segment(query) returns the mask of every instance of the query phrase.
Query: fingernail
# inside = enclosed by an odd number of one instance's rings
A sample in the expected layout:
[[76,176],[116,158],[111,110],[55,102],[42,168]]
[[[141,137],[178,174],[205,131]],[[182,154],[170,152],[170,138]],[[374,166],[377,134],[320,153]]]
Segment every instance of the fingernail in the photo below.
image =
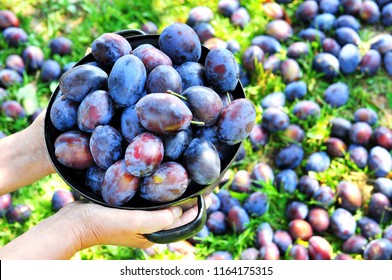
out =
[[182,208],[177,206],[178,207],[173,207],[171,208],[174,218],[177,219],[180,217],[181,217],[182,213]]

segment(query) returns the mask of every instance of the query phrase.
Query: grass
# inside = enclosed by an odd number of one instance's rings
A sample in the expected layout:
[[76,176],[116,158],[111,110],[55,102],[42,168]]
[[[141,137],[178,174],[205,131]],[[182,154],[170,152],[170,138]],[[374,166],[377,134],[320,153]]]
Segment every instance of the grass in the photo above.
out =
[[[232,26],[229,20],[217,14],[218,1],[197,0],[180,0],[176,1],[162,0],[131,1],[119,0],[104,1],[84,0],[3,0],[0,9],[12,9],[21,20],[21,25],[29,34],[27,45],[35,45],[41,47],[47,58],[51,57],[48,45],[48,40],[61,35],[70,38],[73,42],[73,54],[64,57],[56,56],[52,57],[63,66],[69,62],[76,61],[82,58],[94,39],[103,33],[127,29],[140,29],[143,23],[150,20],[157,24],[160,32],[166,26],[175,21],[185,22],[191,8],[201,5],[209,7],[216,13],[211,23],[215,28],[216,36],[224,40],[236,39],[243,49],[236,56],[237,62],[241,62],[241,56],[254,36],[264,34],[266,25],[270,20],[261,8],[261,0],[240,1],[250,13],[252,21],[243,29]],[[392,127],[392,79],[382,70],[374,77],[369,77],[358,74],[338,77],[331,81],[327,81],[311,67],[314,55],[321,51],[320,43],[310,43],[311,54],[299,61],[302,72],[301,79],[308,84],[308,93],[306,98],[317,102],[322,108],[320,118],[303,121],[292,115],[292,108],[298,101],[287,103],[284,109],[289,115],[291,122],[300,125],[306,132],[306,137],[301,144],[305,151],[305,158],[312,152],[326,149],[324,142],[330,132],[329,120],[339,115],[352,121],[354,111],[361,107],[375,108],[379,115],[379,124]],[[287,229],[287,220],[284,213],[287,202],[293,200],[307,201],[311,205],[316,201],[308,201],[298,190],[292,194],[281,193],[273,185],[265,184],[263,188],[254,190],[266,193],[269,199],[269,211],[261,217],[252,217],[247,229],[241,234],[212,235],[200,241],[196,246],[195,254],[197,259],[204,259],[214,251],[229,250],[237,260],[243,250],[254,245],[255,232],[260,222],[269,222],[274,229]],[[53,214],[50,201],[54,190],[61,188],[70,188],[56,175],[51,175],[13,194],[14,203],[26,203],[34,209],[31,218],[24,224],[8,224],[5,219],[0,219],[0,246],[4,245],[47,217]],[[332,159],[330,168],[326,172],[309,174],[325,185],[335,188],[340,180],[353,181],[367,190],[372,181],[372,175],[368,169],[361,170],[347,157]],[[73,259],[183,259],[183,255],[170,251],[167,247],[161,248],[152,255],[148,255],[145,251],[118,246],[97,246],[80,251]],[[41,82],[38,76],[33,77],[25,75],[22,86],[8,88],[9,98],[19,100],[30,114],[39,108],[45,107],[57,83],[47,84]],[[261,65],[257,65],[256,69],[250,78],[251,84],[245,88],[246,96],[256,105],[257,117],[256,122],[261,123],[263,109],[260,104],[263,97],[270,93],[284,90],[286,86],[280,75],[265,71]],[[246,158],[233,164],[231,171],[235,172],[242,169],[250,171],[257,162],[263,161],[273,165],[273,155],[291,141],[281,133],[271,134],[269,143],[255,151],[248,139],[244,141],[243,146],[246,152]],[[323,93],[330,84],[341,80],[349,85],[350,99],[346,106],[338,108],[332,108],[323,101]],[[15,121],[0,114],[0,130],[8,134],[19,131],[28,126],[29,122],[27,117]],[[304,27],[302,23],[296,22],[294,14],[296,8],[302,1],[297,0],[285,5],[287,17],[292,20],[295,32]],[[0,63],[3,63],[9,54],[22,52],[24,45],[12,50],[8,48],[2,36],[0,36]],[[360,31],[363,40],[370,40],[376,33],[384,31],[390,32],[391,28],[385,30],[371,26]],[[339,253],[341,241],[329,234],[325,234],[326,238],[331,241],[335,255]],[[306,174],[303,163],[296,170],[298,177]],[[246,195],[232,192],[233,196],[241,200],[245,199]],[[285,59],[287,48],[283,47],[280,57]],[[355,216],[358,220],[364,210],[359,210]],[[221,188],[229,188],[230,182]],[[360,260],[360,254],[353,257]],[[296,41],[294,36],[289,42]]]

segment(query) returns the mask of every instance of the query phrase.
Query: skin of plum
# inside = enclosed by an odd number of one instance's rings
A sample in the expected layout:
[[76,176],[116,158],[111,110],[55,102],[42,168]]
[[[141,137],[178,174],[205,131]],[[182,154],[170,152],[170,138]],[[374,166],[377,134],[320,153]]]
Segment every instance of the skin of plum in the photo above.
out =
[[7,100],[3,102],[0,107],[0,111],[6,116],[10,117],[14,119],[22,118],[26,116],[26,113],[23,107],[22,106],[18,101],[14,100]]
[[294,239],[299,239],[307,241],[311,237],[313,236],[313,230],[311,226],[307,221],[300,219],[294,219],[296,220],[292,220],[289,224],[289,230],[290,234],[293,238]]
[[257,46],[263,50],[264,52],[265,53],[271,55],[276,53],[280,51],[281,49],[281,45],[279,41],[273,37],[268,35],[260,35],[256,36],[252,39],[251,44]]
[[29,46],[24,49],[22,54],[22,58],[26,66],[28,74],[29,73],[34,73],[39,69],[40,69],[43,63],[44,59],[44,54],[42,50],[38,47],[34,46]]
[[97,90],[106,86],[108,78],[108,76],[105,71],[95,66],[85,64],[74,67],[69,70],[60,77],[59,84],[60,89],[63,94],[68,98],[73,101],[80,102],[91,92]]
[[23,60],[21,56],[14,54],[10,54],[12,55],[7,56],[6,63],[6,65],[5,65],[7,69],[11,69],[16,71],[20,74],[23,75],[23,74],[25,70],[25,65]]
[[267,222],[263,222],[257,227],[255,239],[255,245],[258,249],[259,248],[273,242],[273,237],[274,233],[272,228],[270,224]]
[[109,124],[112,119],[114,115],[114,105],[112,100],[108,92],[102,90],[98,90],[92,92],[86,96],[79,106],[77,114],[77,123],[80,130],[87,132],[91,132],[99,125],[105,125]]
[[200,185],[208,185],[214,183],[218,178],[220,173],[221,165],[219,156],[217,151],[215,147],[208,141],[202,138],[194,138],[185,150],[183,156],[184,166],[188,172],[191,179]]
[[61,68],[60,64],[56,61],[52,59],[48,59],[43,62],[41,70],[41,75],[40,77],[42,81],[47,83],[50,82],[57,80],[60,77],[61,73]]
[[349,211],[354,212],[361,207],[362,203],[362,194],[358,186],[350,182],[346,181],[341,181],[336,187],[338,200],[341,207],[342,207]]
[[280,109],[278,108],[271,107],[264,110],[262,120],[262,126],[271,132],[275,132],[281,130],[285,130],[288,126],[290,122],[290,120],[287,114]]
[[315,232],[323,232],[327,230],[328,230],[330,223],[330,218],[328,212],[323,208],[314,208],[309,211],[308,217],[307,219],[312,228]]
[[184,92],[187,88],[194,86],[207,86],[208,84],[205,73],[205,69],[203,65],[197,62],[187,62],[182,64],[177,68],[176,69],[180,76],[182,81],[182,86]]
[[204,122],[204,125],[207,126],[215,125],[219,119],[221,113],[223,109],[223,105],[222,101],[220,97],[216,92],[211,89],[207,87],[197,86],[192,87],[184,91],[182,95],[187,98],[187,104],[193,115],[193,119],[196,121]]
[[101,168],[106,169],[110,167],[114,163],[119,160],[122,155],[123,150],[122,145],[122,137],[120,133],[116,129],[109,125],[98,125],[94,130],[91,136],[90,141],[90,150],[96,164]]
[[173,23],[164,29],[160,35],[158,41],[160,49],[169,56],[174,64],[180,65],[183,63],[190,61],[197,62],[201,56],[201,43],[199,38],[193,29],[189,25],[182,23]]
[[150,175],[157,170],[163,159],[164,153],[164,148],[162,140],[154,134],[147,132],[145,132],[135,137],[130,143],[126,149],[125,156],[125,160],[127,168],[127,171],[135,176],[142,177]]
[[142,61],[137,57],[131,54],[127,54],[118,59],[115,63],[110,73],[108,80],[108,84],[109,92],[114,101],[121,107],[125,107],[133,105],[143,96],[145,90],[145,86],[147,78],[147,74],[146,69]]
[[121,117],[121,131],[124,138],[129,142],[131,142],[135,137],[141,133],[146,131],[146,130],[142,125],[137,114],[136,110],[134,105],[132,106],[126,107],[123,111]]
[[11,224],[16,222],[23,223],[29,219],[31,215],[32,211],[32,210],[29,205],[23,204],[19,204],[15,206],[13,206],[6,211],[5,216],[9,224],[10,223]]
[[210,84],[213,85],[215,90],[219,93],[227,92],[232,92],[236,87],[238,82],[239,76],[239,66],[235,60],[234,56],[230,51],[225,48],[215,48],[208,53],[206,57],[205,64],[206,77]]
[[312,236],[309,240],[308,251],[309,249],[309,255],[310,259],[315,260],[331,260],[333,251],[331,244],[324,238],[320,236]]
[[227,222],[227,218],[225,214],[221,211],[218,210],[210,214],[207,219],[206,224],[209,230],[213,233],[217,235],[219,235],[223,234],[227,232],[229,228],[229,226]]
[[138,57],[143,63],[146,69],[148,75],[154,68],[155,68],[160,65],[164,65],[173,66],[173,64],[169,56],[168,56],[163,52],[157,48],[149,44],[143,44],[133,50],[132,54]]
[[135,108],[141,123],[146,129],[159,135],[176,132],[187,129],[189,126],[193,116],[190,110],[182,100],[173,95],[165,93],[157,93],[153,94],[150,94],[143,97],[137,102]]
[[167,90],[171,90],[177,93],[182,94],[182,82],[181,78],[179,74],[172,66],[168,65],[159,65],[152,70],[149,74],[147,78],[146,85],[146,89],[147,93],[163,93],[167,91]]
[[248,214],[245,209],[240,206],[233,206],[229,211],[227,215],[227,220],[233,231],[233,232],[238,233],[242,233],[247,227],[250,221],[249,215]]
[[24,29],[17,27],[9,27],[3,31],[3,35],[6,41],[10,47],[17,47],[22,43],[23,43],[27,42],[28,38],[28,36]]
[[176,160],[180,158],[184,151],[193,138],[193,134],[192,130],[189,126],[188,129],[175,133],[162,136],[162,139],[164,147],[164,158],[167,159],[172,160]]
[[1,10],[0,13],[0,30],[3,30],[9,27],[19,27],[20,23],[19,19],[18,18],[12,11],[8,10]]
[[4,70],[0,70],[0,86],[2,86],[5,88],[7,88],[13,85],[20,84],[23,82],[23,78],[22,77],[17,71],[10,69],[2,69]]
[[300,244],[294,244],[291,248],[289,252],[289,255],[292,259],[297,260],[309,260],[309,254],[307,248]]
[[140,182],[140,178],[132,175],[127,171],[125,161],[123,160],[119,160],[114,164],[106,170],[101,189],[103,200],[110,205],[119,206],[123,205],[131,199],[136,193],[139,189]]
[[56,139],[54,144],[55,150],[55,155],[58,161],[65,166],[74,169],[79,170],[83,170],[89,168],[94,162],[93,158],[91,154],[89,146],[90,136],[83,132],[74,130],[70,130],[63,133],[59,135]]
[[294,169],[299,166],[304,157],[304,152],[301,146],[300,146],[296,144],[292,144],[280,150],[277,155],[275,159],[275,163],[278,168],[282,169],[291,168],[289,169]]
[[120,35],[113,33],[104,33],[94,40],[91,47],[93,58],[94,56],[95,60],[106,67],[110,67],[121,57],[128,54],[132,51],[132,47],[126,39]]
[[349,211],[343,208],[338,208],[332,213],[330,221],[330,228],[332,233],[337,237],[343,240],[347,239],[354,234],[357,226],[353,216]]
[[218,136],[221,141],[226,143],[230,145],[234,145],[239,143],[247,137],[248,137],[253,128],[255,122],[256,116],[254,105],[248,100],[244,98],[240,98],[235,100],[222,110],[221,116],[218,122]]
[[57,37],[51,40],[50,41],[48,45],[51,50],[52,54],[57,54],[61,56],[64,56],[72,53],[72,41],[66,37],[60,36],[61,37]]
[[96,165],[93,165],[87,169],[85,177],[85,183],[87,187],[90,190],[94,193],[98,195],[101,195],[101,191],[103,180],[105,175],[106,169],[103,169]]
[[79,104],[68,99],[64,96],[62,96],[55,100],[50,110],[50,118],[54,126],[59,130],[64,131],[69,130],[77,126],[77,112]]
[[52,197],[51,202],[53,210],[57,211],[64,207],[65,205],[74,201],[75,201],[75,198],[74,198],[72,193],[68,190],[62,189],[60,189],[55,191]]
[[182,194],[186,191],[189,181],[188,174],[184,167],[180,164],[176,162],[163,162],[159,167],[154,173],[149,176],[144,178],[140,186],[140,193],[142,197],[150,201],[159,202],[170,202],[175,200],[182,196]]

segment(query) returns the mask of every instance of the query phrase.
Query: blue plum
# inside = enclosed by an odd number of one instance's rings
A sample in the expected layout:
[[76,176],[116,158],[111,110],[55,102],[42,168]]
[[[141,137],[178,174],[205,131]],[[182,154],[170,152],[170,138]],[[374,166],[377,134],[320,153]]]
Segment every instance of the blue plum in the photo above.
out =
[[295,104],[292,110],[293,114],[298,118],[302,120],[312,119],[313,118],[317,118],[320,116],[321,110],[320,106],[315,102],[311,100],[302,100]]
[[264,146],[268,143],[270,134],[268,130],[267,130],[260,124],[255,124],[253,127],[253,128],[249,135],[249,139],[252,145],[252,149],[255,151],[259,150],[260,148]]
[[208,7],[204,6],[197,6],[189,10],[188,16],[186,22],[186,24],[192,27],[199,23],[206,22],[210,22],[212,19],[214,15],[213,11]]
[[4,30],[3,31],[2,33],[5,40],[9,46],[15,48],[27,42],[28,40],[28,36],[25,30],[19,27],[9,27]]
[[245,193],[251,193],[252,191],[251,187],[252,183],[251,180],[251,176],[249,172],[246,170],[242,169],[235,172],[232,182],[230,186],[231,190],[236,192]]
[[332,107],[340,107],[347,104],[350,94],[349,89],[347,84],[343,82],[338,82],[332,84],[328,86],[324,93],[324,100]]
[[269,184],[273,184],[274,182],[274,173],[271,167],[267,163],[263,162],[257,162],[252,169],[251,174],[251,178],[256,181],[256,186],[262,187],[262,185],[266,183]]
[[7,219],[8,223],[12,224],[16,222],[20,223],[24,223],[25,222],[30,218],[32,211],[31,207],[29,205],[23,204],[18,204],[11,207],[7,210],[5,214],[5,218]]
[[53,194],[51,201],[52,209],[55,211],[57,211],[64,207],[66,205],[74,201],[75,201],[75,199],[71,191],[64,189],[57,189]]
[[304,202],[298,201],[292,201],[287,204],[285,211],[286,216],[289,221],[295,220],[296,219],[300,219],[304,220],[307,218],[309,211],[308,207]]
[[313,194],[313,199],[320,203],[319,204],[319,205],[327,208],[328,207],[332,205],[335,201],[335,192],[331,187],[327,186],[321,186],[320,188],[316,190]]
[[388,260],[391,258],[392,254],[392,242],[387,239],[383,238],[379,239],[377,239],[373,240],[367,244],[364,250],[363,255],[364,259],[367,260]]
[[309,260],[309,256],[308,249],[303,245],[299,244],[295,244],[290,248],[289,252],[289,256],[291,259],[298,260]]
[[368,242],[366,238],[363,236],[358,234],[354,234],[344,241],[342,245],[342,251],[349,254],[361,254],[363,251]]
[[354,122],[365,122],[372,126],[376,124],[378,120],[378,115],[373,109],[369,108],[358,108],[354,113]]
[[232,25],[239,27],[243,29],[250,21],[250,16],[247,9],[245,7],[241,7],[240,5],[240,7],[233,11],[233,12],[230,17],[230,18]]
[[332,214],[330,220],[330,229],[333,234],[340,239],[345,240],[346,240],[355,233],[356,227],[357,227],[356,222],[353,216],[348,210],[341,208],[337,208]]
[[387,176],[392,170],[392,157],[389,151],[384,148],[379,146],[376,146],[370,149],[368,163],[370,170],[374,172],[374,174],[377,178]]
[[302,193],[310,197],[312,197],[315,193],[320,187],[320,185],[317,179],[313,178],[308,175],[302,175],[299,180],[298,185],[298,190]]
[[274,243],[278,246],[280,254],[283,256],[289,248],[293,243],[293,240],[291,236],[288,231],[282,230],[277,230],[274,232],[273,239],[273,243]]
[[167,159],[172,160],[176,160],[180,158],[180,157],[183,153],[185,149],[191,141],[193,137],[193,133],[191,128],[189,126],[188,129],[175,133],[162,136],[162,139],[164,147],[164,158]]
[[294,42],[288,46],[287,52],[287,56],[291,58],[296,59],[303,57],[306,57],[309,53],[309,46],[307,43],[303,42]]
[[295,16],[297,20],[303,21],[305,22],[309,22],[318,14],[319,8],[318,2],[313,0],[308,0],[310,1],[305,1],[300,4],[297,8],[295,12]]
[[240,256],[240,260],[255,260],[259,259],[260,255],[260,251],[258,249],[251,247],[242,251],[241,255]]
[[377,192],[383,193],[385,195],[392,201],[392,180],[387,178],[379,177],[381,178],[377,178],[374,183],[374,191]]
[[250,218],[247,212],[243,207],[237,205],[232,207],[229,211],[227,215],[227,220],[229,225],[233,231],[234,233],[239,234],[243,232],[248,226],[250,221]]
[[53,54],[57,54],[61,56],[63,56],[68,55],[72,53],[72,48],[73,44],[71,40],[70,39],[63,36],[59,36],[55,38],[54,38],[49,41],[48,45],[51,50],[52,55]]
[[382,56],[377,50],[369,49],[362,58],[359,66],[360,68],[361,73],[362,73],[368,76],[374,76],[379,70],[381,66],[382,62]]
[[340,27],[335,30],[335,37],[334,37],[339,44],[342,47],[347,44],[352,44],[358,46],[361,41],[361,39],[357,32],[353,29],[349,27]]
[[0,107],[0,112],[4,114],[6,116],[15,120],[20,118],[24,118],[26,116],[26,112],[22,105],[17,101],[15,100],[7,100],[3,102]]
[[269,203],[267,195],[263,193],[259,192],[253,192],[245,199],[243,203],[243,207],[247,213],[251,216],[255,216],[257,217],[261,216],[267,212],[269,207]]
[[295,124],[290,124],[286,129],[283,134],[291,140],[295,142],[301,143],[304,139],[305,137],[305,133],[303,129],[299,126]]
[[335,15],[331,13],[321,13],[323,14],[319,14],[314,17],[310,25],[312,27],[316,29],[320,30],[324,32],[328,32],[332,30],[334,28],[336,19]]
[[376,221],[382,224],[384,223],[388,223],[392,217],[391,204],[387,196],[382,193],[376,192],[371,195],[370,200],[368,206],[368,215]]
[[368,0],[364,0],[359,11],[359,16],[364,23],[373,24],[379,22],[380,16],[381,14],[380,9],[376,2]]
[[302,75],[300,67],[297,61],[291,58],[287,58],[287,59],[281,62],[280,67],[279,69],[282,76],[283,80],[286,84],[289,83],[296,81],[300,79]]
[[333,136],[337,137],[341,139],[345,140],[348,138],[350,129],[351,130],[352,125],[350,121],[344,118],[339,117],[335,117],[330,120],[331,130],[330,135]]
[[297,144],[290,144],[290,145],[284,148],[279,151],[275,158],[275,164],[278,168],[283,169],[294,169],[300,165],[304,157],[304,151],[302,147]]
[[106,170],[101,168],[97,165],[93,165],[87,169],[85,177],[85,184],[87,188],[95,194],[100,195],[101,195],[101,191],[102,185]]
[[263,222],[258,226],[256,230],[255,245],[258,249],[259,248],[268,244],[273,243],[273,238],[274,234],[273,230],[271,226],[268,222]]
[[182,88],[184,91],[188,88],[194,86],[207,86],[208,84],[207,79],[205,73],[205,69],[203,65],[197,62],[187,62],[182,64],[177,68],[176,69],[179,74],[181,78],[182,84]]
[[287,21],[280,19],[276,19],[271,21],[267,24],[265,31],[266,34],[271,36],[280,41],[285,41],[289,39],[293,34],[293,30],[291,26]]
[[96,61],[105,67],[110,67],[114,65],[117,60],[123,56],[131,53],[132,48],[129,42],[122,36],[118,34],[114,33],[104,33],[94,40],[91,47],[92,54]]
[[298,178],[296,172],[291,169],[286,169],[281,171],[280,171],[276,174],[275,179],[275,184],[279,191],[282,192],[292,193],[296,190],[298,182]]
[[305,167],[307,171],[322,172],[326,171],[329,167],[331,161],[327,153],[325,152],[313,152],[308,158]]
[[342,48],[340,52],[338,57],[340,66],[340,70],[345,74],[351,74],[355,72],[361,61],[361,56],[358,47],[355,45],[350,43],[346,43]]
[[277,53],[281,50],[281,45],[279,41],[275,38],[271,36],[267,35],[259,35],[255,37],[251,40],[251,44],[260,48],[267,54],[270,55]]
[[330,218],[328,213],[326,209],[317,207],[316,208],[312,208],[309,212],[307,219],[312,228],[315,232],[321,233],[327,231],[329,227],[330,223]]
[[307,84],[303,81],[294,81],[286,85],[285,92],[284,92],[288,101],[293,101],[296,99],[302,99],[307,93]]
[[229,228],[226,215],[221,211],[216,211],[210,214],[209,214],[206,221],[206,225],[207,227],[213,234],[220,235],[228,232]]
[[364,122],[357,122],[352,125],[350,130],[349,131],[349,137],[352,143],[362,145],[367,145],[369,142],[371,138],[373,131],[371,127],[368,123]]
[[263,260],[279,260],[280,258],[280,254],[279,247],[274,243],[269,243],[260,247],[260,258]]
[[173,67],[169,65],[158,65],[149,73],[146,82],[146,91],[149,95],[149,93],[163,93],[169,90],[173,91],[179,94],[181,94],[183,90],[182,87],[182,81],[181,77],[177,71]]
[[302,29],[298,34],[298,38],[299,36],[302,40],[311,42],[315,41],[319,41],[322,42],[326,37],[325,33],[321,31],[311,27],[307,27],[309,28]]
[[361,231],[361,235],[363,236],[369,240],[371,240],[375,238],[379,235],[380,235],[382,231],[380,225],[374,220],[368,217],[364,216],[360,218],[357,223]]
[[325,38],[322,42],[322,46],[323,50],[325,53],[329,53],[336,57],[338,57],[341,50],[341,46],[339,45],[335,39],[328,37],[329,38]]
[[288,115],[283,111],[280,109],[272,107],[270,107],[263,111],[262,118],[262,126],[266,129],[271,132],[275,132],[285,130],[288,126],[290,122]]
[[170,58],[163,52],[157,48],[152,45],[148,44],[143,44],[135,48],[132,52],[132,54],[139,58],[143,63],[146,69],[147,75],[156,67],[160,65],[165,65],[172,66],[172,62]]
[[349,211],[354,212],[359,209],[362,205],[363,199],[362,194],[358,186],[355,184],[348,181],[340,181],[336,187],[337,197],[340,207],[341,207]]
[[264,57],[264,52],[261,48],[256,45],[251,45],[244,51],[241,58],[242,60],[242,64],[246,71],[251,72],[255,71],[255,69],[258,69],[263,61]]
[[40,77],[42,81],[48,83],[48,82],[57,81],[59,78],[61,74],[61,69],[60,65],[57,61],[52,59],[48,59],[43,62],[41,69],[41,75]]
[[146,131],[146,130],[142,125],[137,114],[136,110],[134,105],[132,106],[126,107],[123,111],[122,110],[120,123],[121,127],[121,132],[126,141],[130,142],[139,134]]
[[372,137],[375,144],[384,148],[388,150],[392,150],[392,130],[389,128],[385,126],[379,126],[374,130]]
[[262,108],[267,109],[265,108],[274,107],[280,108],[283,107],[285,105],[286,97],[284,93],[280,92],[274,92],[267,95],[261,100],[261,104]]
[[327,152],[330,157],[339,157],[343,158],[345,155],[347,148],[347,147],[344,141],[339,138],[333,137],[328,137],[325,141],[325,143],[327,147]]

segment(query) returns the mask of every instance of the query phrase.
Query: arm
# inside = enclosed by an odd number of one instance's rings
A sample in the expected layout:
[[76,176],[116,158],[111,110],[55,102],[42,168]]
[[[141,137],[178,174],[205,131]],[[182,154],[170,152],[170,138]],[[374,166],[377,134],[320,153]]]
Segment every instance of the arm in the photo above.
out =
[[23,130],[0,140],[0,195],[13,191],[30,184],[46,176],[55,172],[47,153],[44,137],[44,127],[45,109],[30,126]]
[[[144,238],[143,234],[180,226],[191,221],[196,216],[197,212],[196,206],[183,213],[180,207],[174,207],[167,209],[152,211],[133,211],[109,208],[90,203],[73,202],[67,205],[54,215],[42,222],[0,249],[0,259],[69,259],[79,250],[100,244],[105,245],[112,245],[127,246],[137,248],[147,248],[154,244]],[[207,205],[211,205],[211,199],[207,196],[206,201]]]

